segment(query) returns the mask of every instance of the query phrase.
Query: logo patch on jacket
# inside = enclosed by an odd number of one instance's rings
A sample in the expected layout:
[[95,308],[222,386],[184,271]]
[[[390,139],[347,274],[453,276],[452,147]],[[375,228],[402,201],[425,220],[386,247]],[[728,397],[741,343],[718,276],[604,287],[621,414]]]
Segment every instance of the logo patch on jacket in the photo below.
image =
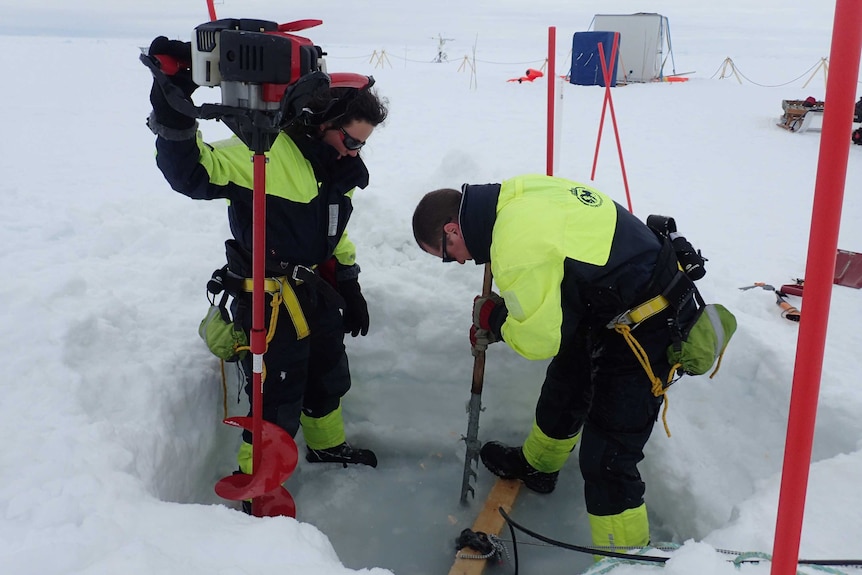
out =
[[603,199],[598,195],[593,192],[593,191],[583,187],[574,187],[569,190],[579,201],[585,205],[591,207],[600,207],[603,203]]

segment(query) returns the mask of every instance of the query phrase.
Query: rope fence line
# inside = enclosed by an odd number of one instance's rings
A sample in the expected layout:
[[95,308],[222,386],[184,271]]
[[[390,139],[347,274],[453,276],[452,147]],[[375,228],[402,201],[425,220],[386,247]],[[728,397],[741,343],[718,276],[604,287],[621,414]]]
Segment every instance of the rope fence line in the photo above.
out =
[[710,78],[711,80],[721,71],[720,79],[727,77],[731,74],[735,76],[741,85],[742,83],[740,77],[757,86],[770,88],[786,86],[799,80],[810,72],[811,74],[803,86],[803,89],[810,82],[818,71],[822,68],[824,71],[824,80],[828,72],[828,59],[822,57],[818,63],[813,65],[799,76],[785,83],[769,85],[756,82],[747,77],[733,62],[730,58],[726,58],[720,67]]
[[[466,55],[459,59],[445,59],[439,61],[435,59],[421,60],[391,54],[384,49],[380,51],[374,50],[373,53],[359,56],[339,56],[327,55],[327,60],[350,60],[367,59],[377,67],[392,66],[390,59],[398,60],[405,63],[426,64],[459,64],[459,72],[463,70],[465,63],[475,68],[475,64],[507,66],[535,66],[544,64],[547,60],[546,58],[527,61],[511,61],[507,62],[477,59]],[[743,79],[753,85],[766,88],[774,88],[787,86],[797,82],[808,75],[808,79],[802,87],[806,87],[822,67],[825,76],[828,72],[828,58],[822,58],[796,77],[785,82],[774,84],[767,84],[753,80],[748,76],[728,57],[724,61],[708,79],[723,79],[734,76],[741,85]],[[569,56],[569,62],[565,69],[570,69],[571,59],[571,50]],[[862,84],[862,80],[857,80],[857,84]]]
[[[470,61],[484,64],[499,65],[530,65],[539,62],[543,62],[547,59],[543,58],[538,60],[519,62],[499,62],[476,59],[470,57],[466,55],[462,58],[453,60],[447,59],[439,61],[433,59],[429,60],[423,60],[413,59],[395,55],[392,55],[384,50],[380,52],[375,51],[368,57],[372,57],[376,54],[384,53],[388,56],[395,59],[406,62],[424,64],[451,64],[460,63],[465,59]],[[327,56],[327,60],[333,57]]]

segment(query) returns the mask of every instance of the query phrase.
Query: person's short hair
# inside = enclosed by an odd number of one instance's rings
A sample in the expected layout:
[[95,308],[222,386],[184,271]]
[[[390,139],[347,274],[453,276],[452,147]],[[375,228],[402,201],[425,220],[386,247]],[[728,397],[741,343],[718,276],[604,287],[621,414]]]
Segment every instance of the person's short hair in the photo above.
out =
[[457,222],[459,213],[462,196],[460,191],[449,188],[444,188],[427,193],[420,201],[415,209],[412,222],[414,237],[420,247],[437,245],[440,241],[443,227],[450,222]]

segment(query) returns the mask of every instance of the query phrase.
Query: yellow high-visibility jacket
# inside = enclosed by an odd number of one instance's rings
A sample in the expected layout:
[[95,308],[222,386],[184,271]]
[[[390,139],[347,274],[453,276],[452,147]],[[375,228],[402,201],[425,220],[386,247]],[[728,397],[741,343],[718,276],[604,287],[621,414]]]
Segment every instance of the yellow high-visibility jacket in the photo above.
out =
[[[358,273],[355,245],[347,236],[346,228],[353,209],[352,197],[355,187],[365,188],[370,176],[360,156],[337,159],[337,153],[327,144],[307,138],[293,138],[284,133],[279,133],[267,154],[266,177],[266,246],[267,266],[278,272],[280,262],[310,266],[322,264],[334,256],[343,268],[352,268],[353,277]],[[197,140],[170,141],[160,137],[156,140],[158,166],[173,189],[191,198],[207,200],[222,198],[229,200],[228,213],[231,231],[240,248],[251,254],[253,229],[253,165],[248,147],[235,137],[212,144],[205,143],[198,134]],[[250,273],[250,270],[232,270],[238,273]]]
[[644,301],[644,293],[653,275],[661,243],[647,226],[606,195],[582,183],[543,175],[524,175],[507,180],[498,185],[464,185],[460,221],[466,244],[477,264],[490,260],[495,283],[509,311],[500,331],[506,342],[517,352],[528,359],[543,359],[556,356],[562,343],[583,320],[602,327],[614,316]]

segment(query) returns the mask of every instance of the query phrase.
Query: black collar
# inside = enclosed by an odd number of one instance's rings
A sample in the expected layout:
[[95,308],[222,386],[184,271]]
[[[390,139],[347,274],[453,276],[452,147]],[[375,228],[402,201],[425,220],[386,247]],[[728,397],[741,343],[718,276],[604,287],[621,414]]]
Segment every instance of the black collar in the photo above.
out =
[[369,182],[369,174],[364,162],[360,156],[346,156],[339,159],[337,150],[333,147],[318,139],[303,135],[290,136],[304,157],[309,160],[319,181],[329,182],[335,185],[340,193],[345,193],[356,187],[363,189],[367,187]]
[[493,228],[496,220],[496,210],[501,184],[468,185],[464,184],[462,188],[463,193],[459,216],[459,223],[466,247],[474,259],[475,264],[480,265],[490,261],[490,251]]

